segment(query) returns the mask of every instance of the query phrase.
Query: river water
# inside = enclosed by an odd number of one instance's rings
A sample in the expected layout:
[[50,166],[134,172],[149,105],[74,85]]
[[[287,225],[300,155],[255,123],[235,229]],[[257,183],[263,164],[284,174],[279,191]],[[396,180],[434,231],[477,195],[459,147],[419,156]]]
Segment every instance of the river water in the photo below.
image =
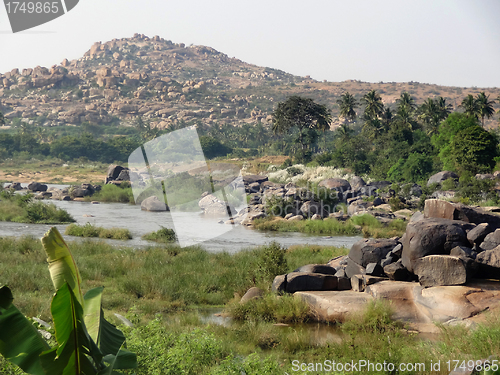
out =
[[[107,203],[93,204],[89,202],[61,201],[49,201],[71,214],[78,224],[84,224],[88,222],[94,225],[109,228],[115,227],[129,229],[134,239],[124,241],[114,240],[104,240],[110,243],[121,246],[140,247],[155,245],[154,242],[142,240],[141,236],[147,233],[155,231],[164,227],[174,229],[187,228],[189,235],[188,245],[199,245],[206,250],[212,252],[219,252],[224,251],[232,253],[245,249],[266,244],[275,241],[286,247],[298,244],[304,244],[345,247],[349,248],[362,237],[355,236],[317,236],[298,233],[262,232],[242,226],[232,226],[231,230],[217,237],[207,240],[211,233],[217,234],[221,232],[220,228],[229,228],[229,224],[219,224],[205,220],[201,215],[195,215],[191,213],[181,214],[177,213],[175,228],[170,212],[149,212],[140,210],[140,206],[120,203]],[[40,237],[54,225],[0,222],[0,236],[12,236],[31,235],[35,237]],[[68,225],[55,225],[62,234]],[[69,240],[77,240],[80,238],[69,236],[64,237]],[[65,187],[58,185],[49,185],[60,188]]]

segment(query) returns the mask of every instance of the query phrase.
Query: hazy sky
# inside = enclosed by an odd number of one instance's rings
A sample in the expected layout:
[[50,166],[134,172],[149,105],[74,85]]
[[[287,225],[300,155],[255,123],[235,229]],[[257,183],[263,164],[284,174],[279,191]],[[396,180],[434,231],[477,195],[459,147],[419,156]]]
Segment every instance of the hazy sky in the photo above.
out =
[[151,37],[155,35],[180,43],[210,46],[228,55],[256,65],[271,67],[302,76],[308,75],[317,80],[340,81],[351,79],[373,82],[401,82],[412,81],[457,86],[500,87],[500,0],[282,0],[251,1],[231,0],[80,0],[79,4],[64,16],[33,29],[15,34],[11,32],[5,8],[0,7],[0,72],[4,73],[12,69],[59,64],[64,58],[75,59],[80,57],[97,41],[105,42],[114,38],[130,37],[137,32]]

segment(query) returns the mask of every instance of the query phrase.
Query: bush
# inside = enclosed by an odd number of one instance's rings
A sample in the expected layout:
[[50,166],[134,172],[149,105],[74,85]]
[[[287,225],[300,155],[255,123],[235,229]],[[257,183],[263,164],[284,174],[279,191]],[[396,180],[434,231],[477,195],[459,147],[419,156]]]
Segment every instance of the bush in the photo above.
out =
[[114,202],[121,203],[134,203],[134,198],[133,194],[132,189],[129,184],[122,183],[119,187],[113,184],[108,184],[104,185],[100,191],[90,197],[85,197],[86,201]]
[[273,241],[272,243],[259,249],[257,252],[257,263],[256,274],[259,279],[266,283],[270,283],[274,280],[275,276],[283,274],[287,272],[287,261],[285,257],[286,249],[281,247],[279,243]]
[[172,229],[162,227],[160,230],[146,234],[142,236],[142,239],[152,241],[163,243],[175,242],[177,239],[176,235],[174,230]]

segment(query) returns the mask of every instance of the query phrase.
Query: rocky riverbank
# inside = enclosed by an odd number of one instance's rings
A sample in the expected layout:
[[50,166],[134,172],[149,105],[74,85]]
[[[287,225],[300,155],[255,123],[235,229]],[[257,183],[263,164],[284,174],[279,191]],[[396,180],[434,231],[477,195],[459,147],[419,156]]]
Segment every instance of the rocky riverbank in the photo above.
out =
[[434,199],[425,201],[424,213],[415,213],[409,222],[406,232],[401,238],[381,239],[363,239],[352,246],[348,255],[330,260],[328,264],[303,266],[285,275],[276,276],[271,289],[278,293],[293,293],[307,302],[318,321],[343,322],[349,314],[363,309],[368,302],[379,299],[390,301],[396,311],[394,318],[416,324],[420,330],[425,330],[435,322],[472,325],[480,313],[500,307],[500,216],[475,208]]

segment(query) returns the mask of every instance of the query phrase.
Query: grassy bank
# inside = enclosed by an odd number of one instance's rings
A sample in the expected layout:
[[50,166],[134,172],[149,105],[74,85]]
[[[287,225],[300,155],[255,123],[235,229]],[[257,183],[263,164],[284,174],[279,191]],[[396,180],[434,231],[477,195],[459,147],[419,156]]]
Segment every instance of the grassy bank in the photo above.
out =
[[388,238],[396,236],[402,236],[406,229],[406,222],[400,219],[392,220],[389,224],[385,225],[380,222],[374,217],[368,214],[354,216],[344,222],[333,219],[315,220],[289,221],[279,217],[268,217],[255,220],[254,225],[256,229],[265,231],[292,232],[299,232],[320,235],[344,235],[348,236],[361,235],[365,237],[384,238]]
[[99,227],[95,226],[90,223],[86,223],[85,225],[71,224],[66,228],[65,233],[67,235],[82,237],[92,237],[97,238],[110,239],[125,240],[132,239],[132,235],[128,229],[120,228],[107,228]]
[[[432,373],[449,374],[445,362],[452,359],[476,360],[500,354],[500,316],[491,314],[489,321],[472,332],[458,327],[445,327],[439,342],[421,341],[390,319],[391,311],[387,305],[375,304],[338,329],[343,341],[321,344],[311,340],[311,334],[293,325],[275,325],[275,321],[285,321],[291,316],[307,316],[291,297],[278,298],[268,294],[255,306],[242,311],[241,321],[225,326],[207,323],[193,307],[229,306],[238,304],[238,298],[250,287],[256,285],[268,290],[270,280],[275,272],[288,272],[303,264],[325,262],[334,256],[347,253],[347,249],[313,246],[296,246],[284,249],[275,244],[230,255],[225,253],[213,254],[196,247],[182,248],[174,245],[138,250],[125,247],[116,248],[100,242],[69,243],[82,277],[84,291],[97,286],[105,286],[103,303],[106,316],[115,324],[121,324],[111,313],[120,313],[132,321],[134,327],[120,326],[127,338],[127,348],[138,355],[139,367],[136,374],[242,374],[272,374],[295,373],[293,363],[323,363],[327,360],[342,363],[364,360],[374,363],[424,363],[426,370],[393,372],[400,374],[429,374],[430,362],[441,361],[441,371]],[[0,238],[0,264],[2,268],[0,284],[8,284],[14,292],[16,306],[27,316],[37,316],[49,322],[50,300],[53,290],[43,250],[38,239],[26,238]],[[0,374],[20,374],[11,365],[0,359]],[[310,374],[333,373],[337,372],[311,370]],[[360,371],[366,373],[391,373],[387,371]]]
[[68,212],[55,206],[54,204],[34,200],[32,195],[28,194],[26,195],[16,194],[5,190],[0,192],[0,221],[43,224],[53,224],[70,223],[75,221]]

